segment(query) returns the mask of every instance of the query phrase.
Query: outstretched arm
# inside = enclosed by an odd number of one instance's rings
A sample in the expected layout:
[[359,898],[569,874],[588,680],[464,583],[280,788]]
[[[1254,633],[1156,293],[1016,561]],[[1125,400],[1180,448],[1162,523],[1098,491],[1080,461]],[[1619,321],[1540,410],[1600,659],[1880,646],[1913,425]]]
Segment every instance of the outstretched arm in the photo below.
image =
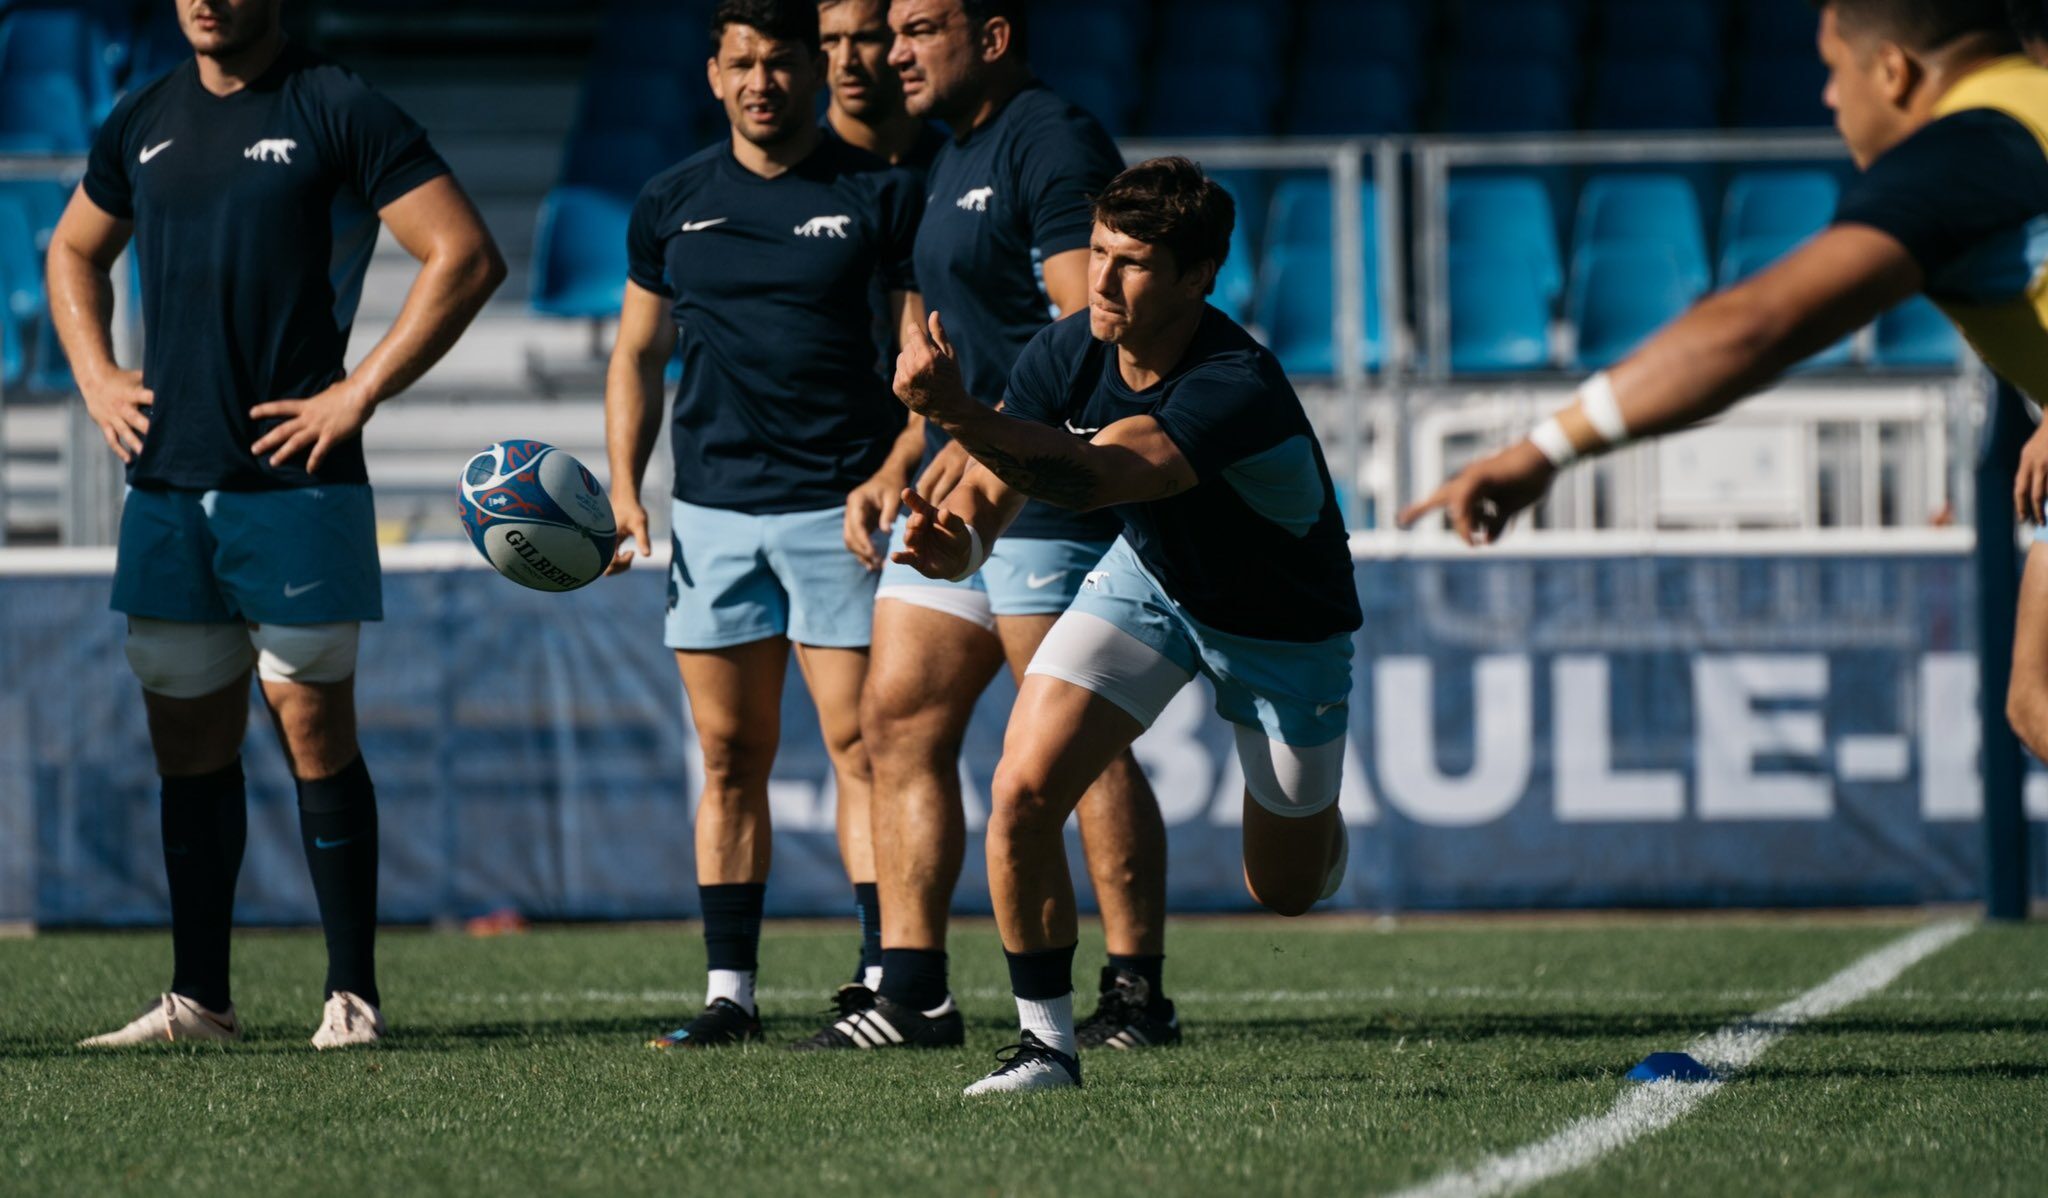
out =
[[1165,498],[1195,486],[1196,471],[1154,418],[1147,416],[1118,421],[1087,441],[1066,431],[985,408],[968,395],[938,313],[931,314],[930,336],[907,343],[897,365],[896,394],[915,412],[936,423],[968,451],[984,470],[1023,495],[1069,509],[1086,510]]
[[416,382],[451,348],[505,277],[507,267],[480,216],[451,176],[443,175],[419,186],[378,211],[380,220],[421,267],[395,323],[352,373],[317,396],[268,402],[250,409],[255,418],[286,418],[255,443],[252,450],[278,466],[304,451],[307,471],[314,472],[334,445],[358,434],[378,405]]
[[1845,223],[1833,227],[1757,277],[1707,299],[1651,339],[1633,355],[1583,389],[1575,401],[1520,442],[1475,464],[1399,515],[1404,527],[1434,510],[1446,510],[1458,535],[1472,545],[1495,540],[1515,514],[1539,501],[1557,472],[1578,458],[1598,454],[1630,440],[1658,436],[1706,421],[1770,383],[1793,365],[1854,331],[1922,289],[1923,271],[1903,243],[1872,227]]

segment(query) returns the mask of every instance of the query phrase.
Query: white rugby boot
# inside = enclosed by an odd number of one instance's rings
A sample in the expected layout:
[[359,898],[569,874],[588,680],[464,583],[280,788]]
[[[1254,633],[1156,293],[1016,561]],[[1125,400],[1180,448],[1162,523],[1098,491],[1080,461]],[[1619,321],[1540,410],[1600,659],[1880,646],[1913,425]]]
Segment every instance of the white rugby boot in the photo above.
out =
[[77,1047],[86,1048],[124,1047],[154,1043],[203,1042],[238,1042],[244,1037],[232,1005],[225,1012],[216,1014],[183,995],[165,993],[144,1006],[133,1020],[117,1030],[80,1041]]
[[386,1025],[378,1009],[352,992],[338,991],[328,997],[324,1007],[321,1025],[310,1041],[314,1048],[323,1050],[378,1043],[386,1031]]
[[986,1077],[964,1089],[963,1096],[972,1097],[986,1095],[1078,1088],[1082,1085],[1079,1061],[1075,1058],[1048,1046],[1029,1030],[1023,1030],[1019,1043],[998,1052],[999,1067]]

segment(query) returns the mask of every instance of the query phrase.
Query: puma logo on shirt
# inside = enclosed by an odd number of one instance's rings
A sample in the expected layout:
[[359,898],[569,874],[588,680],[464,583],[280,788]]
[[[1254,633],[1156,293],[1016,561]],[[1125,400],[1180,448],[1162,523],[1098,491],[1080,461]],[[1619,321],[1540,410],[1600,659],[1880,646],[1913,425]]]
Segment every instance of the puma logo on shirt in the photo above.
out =
[[852,219],[850,215],[816,216],[794,230],[797,235],[809,238],[826,237],[841,239],[847,239],[847,228]]
[[981,187],[966,192],[956,202],[957,207],[966,211],[983,212],[987,211],[989,202],[994,197],[994,189],[990,187]]
[[260,162],[273,162],[287,164],[291,162],[290,152],[298,147],[295,140],[281,138],[261,139],[244,151],[244,157]]

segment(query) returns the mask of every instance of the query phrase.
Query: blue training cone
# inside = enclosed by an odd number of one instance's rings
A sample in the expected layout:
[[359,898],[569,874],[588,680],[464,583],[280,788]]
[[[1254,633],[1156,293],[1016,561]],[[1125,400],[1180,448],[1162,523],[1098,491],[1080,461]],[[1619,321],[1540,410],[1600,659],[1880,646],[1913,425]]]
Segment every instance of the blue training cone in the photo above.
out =
[[1700,1082],[1720,1080],[1717,1073],[1688,1054],[1679,1052],[1658,1052],[1648,1056],[1626,1075],[1628,1079],[1640,1082],[1671,1080],[1686,1082]]

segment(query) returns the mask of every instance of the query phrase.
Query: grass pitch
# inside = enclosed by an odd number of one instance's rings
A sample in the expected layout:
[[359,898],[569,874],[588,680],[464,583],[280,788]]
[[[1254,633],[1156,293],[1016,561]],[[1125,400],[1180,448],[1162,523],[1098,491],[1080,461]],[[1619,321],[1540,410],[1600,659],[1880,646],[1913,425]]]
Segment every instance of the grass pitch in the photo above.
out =
[[[85,1054],[70,1043],[118,1024],[168,977],[166,936],[58,934],[0,944],[0,1192],[181,1194],[664,1193],[847,1195],[1141,1193],[1359,1194],[1398,1187],[1550,1135],[1572,1119],[1607,1111],[1636,1060],[1796,996],[1911,927],[1911,920],[1720,918],[1501,922],[1181,921],[1172,930],[1167,985],[1180,1002],[1189,1043],[1169,1052],[1089,1055],[1085,1091],[1021,1101],[963,1101],[958,1093],[1014,1035],[1000,955],[986,925],[961,929],[954,942],[955,987],[970,1020],[962,1052],[792,1055],[780,1047],[823,1024],[825,996],[853,962],[850,930],[772,926],[764,948],[763,1003],[770,1048],[664,1055],[640,1047],[700,1004],[701,943],[693,928],[569,929],[485,941],[420,932],[387,934],[380,956],[392,1040],[372,1051],[317,1055],[305,1044],[318,1016],[322,950],[316,934],[247,934],[236,941],[237,1003],[252,1039],[245,1045]],[[2040,1194],[2048,1172],[2048,927],[1983,928],[1911,969],[1886,991],[1793,1034],[1684,1121],[1535,1191],[1540,1194]],[[1076,972],[1085,992],[1101,959],[1099,943],[1084,941]]]

